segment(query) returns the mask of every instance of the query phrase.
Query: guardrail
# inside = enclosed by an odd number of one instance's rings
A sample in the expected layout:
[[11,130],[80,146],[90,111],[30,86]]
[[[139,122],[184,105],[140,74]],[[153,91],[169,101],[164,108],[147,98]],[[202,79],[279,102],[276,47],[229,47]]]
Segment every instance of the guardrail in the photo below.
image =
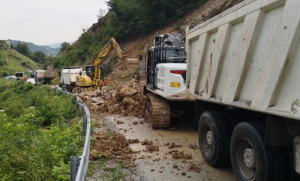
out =
[[89,162],[90,146],[90,136],[91,132],[90,131],[91,127],[90,114],[88,107],[83,103],[79,101],[79,99],[76,94],[74,94],[70,92],[59,90],[55,88],[51,88],[51,90],[58,91],[62,93],[71,95],[76,97],[76,104],[81,107],[83,119],[83,130],[85,137],[85,141],[83,151],[81,156],[79,156],[71,157],[71,181],[83,181],[86,179],[87,175],[87,171]]

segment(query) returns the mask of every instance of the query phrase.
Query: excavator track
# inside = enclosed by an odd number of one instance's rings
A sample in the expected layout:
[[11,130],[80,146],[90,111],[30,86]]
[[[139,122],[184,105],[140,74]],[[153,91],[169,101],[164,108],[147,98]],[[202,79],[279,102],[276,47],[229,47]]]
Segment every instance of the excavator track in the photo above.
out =
[[148,122],[154,129],[163,128],[169,128],[170,126],[171,120],[171,116],[170,107],[166,99],[163,98],[159,96],[157,96],[151,93],[149,93],[147,94],[150,100],[148,104],[146,109],[145,122]]

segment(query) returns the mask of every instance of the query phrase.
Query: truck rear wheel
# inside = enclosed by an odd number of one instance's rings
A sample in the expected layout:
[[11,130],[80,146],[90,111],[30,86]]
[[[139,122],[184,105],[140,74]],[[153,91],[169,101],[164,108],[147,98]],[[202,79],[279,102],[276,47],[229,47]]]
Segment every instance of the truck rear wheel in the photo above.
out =
[[198,135],[199,145],[202,156],[206,163],[213,167],[222,166],[226,165],[230,163],[230,155],[229,151],[230,145],[230,138],[232,129],[231,128],[230,123],[226,116],[222,113],[210,111],[209,112],[205,112],[201,115],[198,126]]
[[264,131],[263,126],[256,123],[248,123],[244,122],[238,124],[235,128],[233,132],[231,137],[230,148],[230,154],[232,166],[233,170],[238,181],[263,181],[270,180],[274,181],[281,180],[284,175],[284,172],[282,154],[281,150],[271,146],[264,145],[263,141],[264,137]]

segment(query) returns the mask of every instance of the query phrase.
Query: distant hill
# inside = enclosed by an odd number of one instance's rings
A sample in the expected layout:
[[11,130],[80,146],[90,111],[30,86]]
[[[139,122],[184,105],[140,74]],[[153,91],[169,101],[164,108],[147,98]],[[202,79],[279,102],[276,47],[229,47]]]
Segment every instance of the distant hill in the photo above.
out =
[[[52,48],[60,48],[60,45],[64,42],[60,42],[58,43],[54,43],[46,45],[44,45]],[[76,41],[70,41],[67,43],[70,43],[70,45],[74,43]]]
[[60,49],[58,48],[52,48],[48,46],[42,46],[36,45],[30,42],[27,42],[15,40],[10,40],[11,45],[15,46],[20,42],[22,43],[26,43],[28,46],[31,52],[35,52],[40,51],[44,52],[46,55],[50,55],[55,56],[59,53]]
[[16,71],[17,72],[27,72],[28,69],[35,70],[37,70],[41,69],[38,65],[37,63],[25,56],[19,53],[13,49],[9,49],[7,44],[5,42],[1,41],[0,42],[0,77],[2,77],[8,75],[14,75]]

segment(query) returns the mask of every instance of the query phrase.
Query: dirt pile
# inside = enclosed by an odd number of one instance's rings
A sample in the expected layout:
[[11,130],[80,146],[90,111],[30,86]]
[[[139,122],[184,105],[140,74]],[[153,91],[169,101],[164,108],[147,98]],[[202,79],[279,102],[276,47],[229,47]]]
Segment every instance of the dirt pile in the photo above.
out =
[[145,114],[146,105],[148,100],[147,96],[142,95],[142,89],[143,83],[133,78],[130,82],[122,83],[115,83],[98,89],[93,92],[91,91],[87,91],[83,92],[78,95],[85,103],[90,109],[90,111],[98,113],[121,114],[124,116],[134,116],[138,117],[143,118]]
[[90,159],[95,160],[102,156],[102,157],[115,159],[118,161],[125,161],[130,162],[131,156],[131,154],[135,154],[137,152],[132,151],[132,149],[128,147],[128,143],[129,145],[131,143],[121,134],[114,133],[114,135],[110,138],[108,134],[106,133],[95,133],[94,132],[93,137],[97,139],[93,142],[92,146],[92,150],[90,154]]

